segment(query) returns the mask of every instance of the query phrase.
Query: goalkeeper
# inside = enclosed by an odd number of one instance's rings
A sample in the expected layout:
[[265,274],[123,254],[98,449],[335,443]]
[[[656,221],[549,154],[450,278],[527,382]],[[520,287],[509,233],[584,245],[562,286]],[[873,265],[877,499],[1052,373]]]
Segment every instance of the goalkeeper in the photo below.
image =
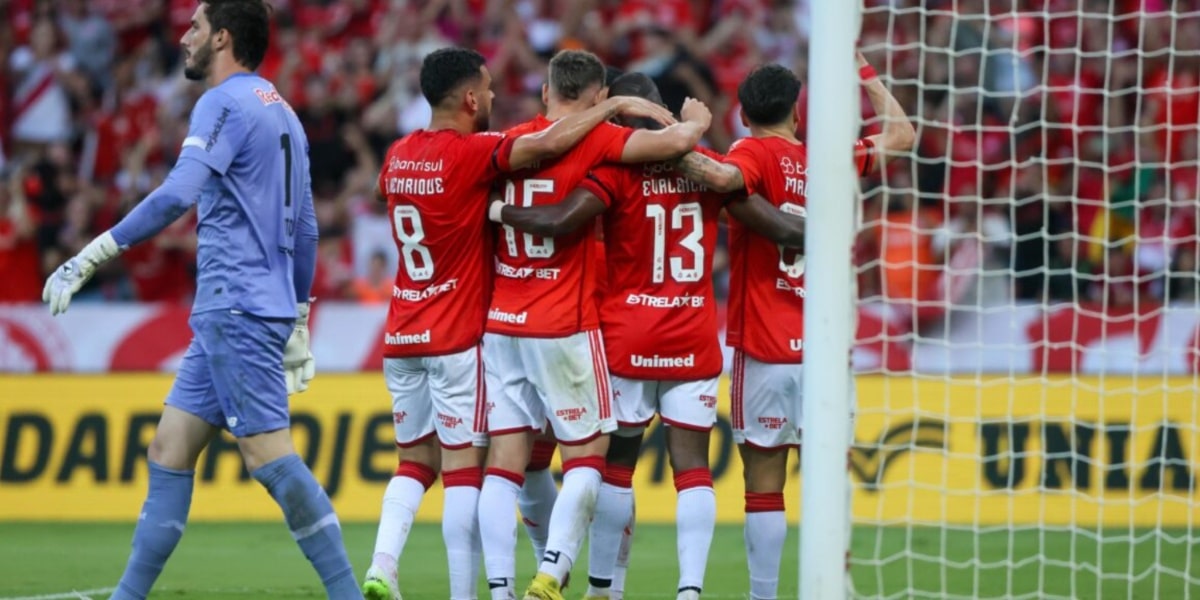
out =
[[296,453],[289,433],[288,394],[305,390],[314,373],[307,340],[308,297],[314,274],[317,238],[305,134],[295,114],[270,83],[254,74],[268,46],[268,11],[262,0],[201,0],[182,41],[186,78],[205,82],[208,87],[195,106],[178,161],[164,183],[112,229],[98,237],[49,276],[42,294],[53,315],[66,311],[72,297],[102,265],[128,247],[152,237],[196,204],[198,212],[197,292],[189,324],[195,334],[183,358],[149,449],[149,490],[133,535],[132,552],[112,599],[145,599],[183,533],[191,502],[197,457],[221,427],[235,435],[246,467],[281,506],[292,534],[320,577],[330,599],[362,599],[343,545],[339,524],[328,496]]

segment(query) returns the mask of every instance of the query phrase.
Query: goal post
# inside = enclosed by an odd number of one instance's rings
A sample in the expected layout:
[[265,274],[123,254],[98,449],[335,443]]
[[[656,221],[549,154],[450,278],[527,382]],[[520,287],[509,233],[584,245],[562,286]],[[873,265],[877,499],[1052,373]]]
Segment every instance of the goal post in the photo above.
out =
[[[808,0],[809,172],[800,582],[801,598],[940,599],[1015,599],[1164,598],[1200,600],[1200,42],[1200,4],[1177,0]],[[917,128],[916,146],[855,189],[847,149],[858,130],[861,101],[851,50],[856,42]],[[852,339],[855,397],[852,439],[844,438],[848,416],[845,354]],[[841,553],[853,548],[848,586]],[[842,453],[850,446],[849,474]]]
[[848,473],[846,459],[851,444],[851,387],[850,354],[854,331],[854,290],[851,251],[855,237],[857,190],[852,148],[857,135],[860,113],[855,108],[861,96],[855,58],[859,6],[857,1],[819,0],[810,3],[812,32],[809,42],[809,94],[806,144],[808,148],[805,311],[804,316],[805,374],[802,393],[804,397],[801,510],[800,597],[805,600],[834,600],[847,598],[848,586],[846,564],[849,541]]

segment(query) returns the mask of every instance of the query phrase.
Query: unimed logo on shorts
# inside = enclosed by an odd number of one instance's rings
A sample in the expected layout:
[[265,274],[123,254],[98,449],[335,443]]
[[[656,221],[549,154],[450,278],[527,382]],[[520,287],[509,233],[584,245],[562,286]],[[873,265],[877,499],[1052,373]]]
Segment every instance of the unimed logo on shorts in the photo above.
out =
[[556,410],[554,415],[565,421],[572,422],[580,420],[587,412],[586,408],[582,407],[578,407],[574,408],[569,408]]

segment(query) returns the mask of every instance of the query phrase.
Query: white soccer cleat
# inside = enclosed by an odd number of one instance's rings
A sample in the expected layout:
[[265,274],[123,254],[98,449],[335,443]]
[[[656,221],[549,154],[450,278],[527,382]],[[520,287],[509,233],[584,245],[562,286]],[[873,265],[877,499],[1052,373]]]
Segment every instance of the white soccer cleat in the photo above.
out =
[[700,592],[694,589],[689,589],[678,591],[676,600],[700,600]]
[[381,569],[375,566],[371,566],[367,571],[365,580],[362,587],[363,594],[366,600],[403,600],[402,596],[398,588],[398,583]]

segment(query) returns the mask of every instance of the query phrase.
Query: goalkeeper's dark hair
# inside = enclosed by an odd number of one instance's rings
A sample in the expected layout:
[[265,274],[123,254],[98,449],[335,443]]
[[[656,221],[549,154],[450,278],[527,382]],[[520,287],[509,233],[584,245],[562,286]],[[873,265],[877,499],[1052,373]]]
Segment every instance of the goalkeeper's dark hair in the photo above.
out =
[[437,107],[441,104],[463,85],[477,81],[482,77],[480,68],[487,62],[481,54],[473,50],[459,47],[450,47],[437,50],[424,57],[420,73],[420,87],[423,95],[432,107]]
[[268,49],[270,33],[269,22],[269,6],[262,0],[198,0],[204,6],[204,13],[210,24],[211,32],[215,33],[223,29],[227,31],[233,39],[233,55],[237,63],[253,71],[257,69],[262,62]]
[[605,80],[603,85],[606,87],[610,87],[617,78],[625,73],[622,69],[609,65],[605,66]]
[[593,53],[581,50],[563,50],[556,54],[549,63],[549,85],[551,90],[564,100],[570,101],[579,99],[585,90],[593,86],[603,87],[606,80],[606,71],[603,62]]
[[759,126],[770,126],[785,122],[791,115],[798,100],[802,85],[798,77],[790,70],[778,64],[767,64],[754,69],[738,87],[738,97],[747,120],[752,124]]
[[[609,87],[609,97],[625,96],[632,97],[638,97],[665,106],[660,92],[652,78],[640,72],[628,72],[616,78]],[[653,119],[645,118],[626,119],[622,118],[621,122],[633,128],[654,130],[661,129],[662,125]]]

